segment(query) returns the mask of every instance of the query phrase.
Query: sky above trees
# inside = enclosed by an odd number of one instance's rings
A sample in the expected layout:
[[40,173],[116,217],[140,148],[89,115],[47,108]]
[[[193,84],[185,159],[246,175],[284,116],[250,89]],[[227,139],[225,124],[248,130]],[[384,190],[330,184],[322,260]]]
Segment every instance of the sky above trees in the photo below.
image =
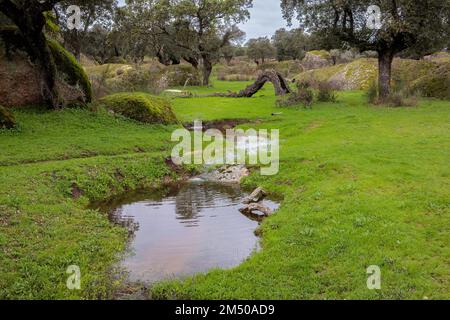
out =
[[280,4],[280,0],[253,0],[253,9],[250,9],[251,16],[250,20],[240,26],[241,29],[246,32],[247,39],[262,37],[266,36],[271,37],[277,29],[282,28],[287,28],[287,24],[282,16]]
[[[250,9],[251,17],[246,23],[239,25],[242,30],[246,32],[247,41],[252,38],[264,37],[266,36],[271,37],[278,28],[287,28],[287,24],[282,16],[280,4],[280,0],[253,0],[253,8]],[[119,3],[124,4],[125,0],[119,0]]]

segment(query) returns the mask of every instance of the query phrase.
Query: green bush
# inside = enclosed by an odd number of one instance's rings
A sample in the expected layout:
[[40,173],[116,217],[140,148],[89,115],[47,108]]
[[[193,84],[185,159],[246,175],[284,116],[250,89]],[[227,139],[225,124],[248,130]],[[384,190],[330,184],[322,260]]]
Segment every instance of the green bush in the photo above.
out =
[[0,104],[0,129],[11,129],[15,127],[16,125],[16,121],[12,113],[8,110],[2,106]]
[[107,96],[99,100],[98,106],[105,108],[109,111],[119,114],[127,118],[146,123],[152,123],[167,124],[176,123],[177,121],[176,117],[169,102],[165,99],[148,94],[148,93],[135,92],[133,93],[119,93]]
[[48,39],[47,41],[56,65],[58,70],[66,76],[67,83],[74,86],[79,85],[82,89],[85,95],[85,102],[88,103],[92,101],[92,89],[91,84],[87,75],[84,70],[72,55],[62,46],[56,41],[52,39]]

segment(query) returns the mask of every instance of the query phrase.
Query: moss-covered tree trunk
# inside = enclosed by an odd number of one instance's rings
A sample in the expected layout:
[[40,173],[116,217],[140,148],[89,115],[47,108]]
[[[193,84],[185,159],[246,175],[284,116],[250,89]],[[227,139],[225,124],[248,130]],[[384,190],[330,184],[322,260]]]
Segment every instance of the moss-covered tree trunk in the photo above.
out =
[[202,70],[203,76],[203,86],[209,86],[210,82],[210,78],[212,71],[213,67],[212,63],[207,56],[202,56],[203,62]]
[[49,107],[54,108],[59,107],[59,94],[56,85],[56,66],[43,31],[46,21],[43,12],[50,10],[58,1],[47,0],[44,4],[37,1],[30,1],[14,3],[9,0],[0,0],[0,9],[19,29],[22,35],[25,49],[32,60],[39,68],[41,72],[41,92],[43,100]]

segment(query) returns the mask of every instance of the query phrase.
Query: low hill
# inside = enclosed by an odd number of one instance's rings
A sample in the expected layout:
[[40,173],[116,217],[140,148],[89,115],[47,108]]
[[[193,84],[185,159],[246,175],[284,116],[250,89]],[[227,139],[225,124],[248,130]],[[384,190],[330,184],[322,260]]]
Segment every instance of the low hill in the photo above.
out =
[[[400,59],[395,59],[393,63],[393,85],[399,87],[405,88],[429,97],[450,98],[450,54],[440,53],[440,54],[429,56],[422,60]],[[349,63],[341,64],[303,72],[296,77],[297,80],[305,80],[311,82],[325,81],[331,83],[334,88],[340,90],[367,90],[371,84],[375,82],[378,76],[378,70],[377,59],[369,58],[361,58]]]

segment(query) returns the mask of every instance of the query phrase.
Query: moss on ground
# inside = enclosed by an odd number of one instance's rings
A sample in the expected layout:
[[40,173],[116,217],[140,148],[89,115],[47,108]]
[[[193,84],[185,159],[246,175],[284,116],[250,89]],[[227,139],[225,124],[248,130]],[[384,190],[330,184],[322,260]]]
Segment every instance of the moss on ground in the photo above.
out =
[[54,59],[58,70],[66,76],[66,80],[69,84],[74,86],[79,85],[82,89],[84,93],[85,97],[85,102],[88,103],[92,101],[92,89],[91,84],[87,75],[85,71],[72,55],[61,45],[57,41],[52,39],[48,39],[48,44],[52,53]]
[[170,102],[166,99],[154,96],[147,93],[134,92],[132,93],[119,93],[104,97],[98,103],[98,105],[130,119],[146,123],[172,124],[177,122],[176,117],[172,110]]

